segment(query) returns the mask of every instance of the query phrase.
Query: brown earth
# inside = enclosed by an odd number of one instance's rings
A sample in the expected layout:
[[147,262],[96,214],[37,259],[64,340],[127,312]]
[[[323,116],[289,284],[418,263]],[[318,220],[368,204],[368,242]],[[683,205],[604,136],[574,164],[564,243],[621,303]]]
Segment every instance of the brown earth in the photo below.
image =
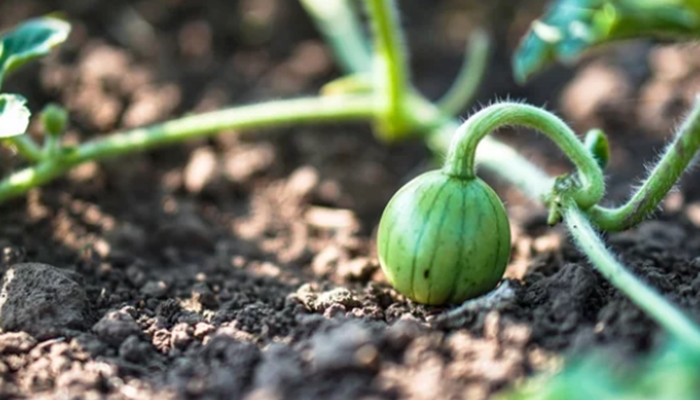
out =
[[[0,397],[71,398],[412,399],[480,399],[560,363],[561,357],[602,350],[625,359],[646,353],[666,337],[662,331],[586,263],[561,230],[546,227],[544,210],[493,179],[512,216],[514,256],[498,298],[460,313],[410,303],[387,286],[374,256],[373,233],[383,206],[395,190],[429,158],[419,142],[389,147],[377,142],[366,124],[292,128],[241,135],[229,134],[77,169],[71,175],[1,207],[0,238],[4,284],[0,299]],[[12,77],[3,90],[26,94],[34,111],[50,100],[62,102],[71,111],[71,128],[66,140],[75,142],[119,128],[137,126],[222,106],[315,93],[323,82],[338,75],[327,50],[297,2],[276,0],[198,2],[185,0],[123,2],[6,0],[0,6],[0,28],[56,8],[65,10],[75,27],[70,40],[58,53]],[[432,97],[439,95],[456,71],[465,33],[476,21],[491,20],[499,45],[480,96],[482,103],[508,94],[557,107],[579,130],[601,125],[610,132],[614,153],[609,182],[611,199],[624,199],[632,179],[638,178],[688,104],[700,75],[692,60],[698,49],[634,43],[593,54],[575,70],[557,67],[522,89],[513,84],[506,60],[540,2],[519,2],[524,14],[495,1],[488,11],[449,2],[402,2],[418,87]],[[606,236],[607,241],[629,267],[700,321],[700,206],[696,173],[666,201],[663,212],[631,231]],[[551,145],[528,134],[508,137],[523,153],[555,173],[566,167]],[[19,167],[3,153],[4,171]]]

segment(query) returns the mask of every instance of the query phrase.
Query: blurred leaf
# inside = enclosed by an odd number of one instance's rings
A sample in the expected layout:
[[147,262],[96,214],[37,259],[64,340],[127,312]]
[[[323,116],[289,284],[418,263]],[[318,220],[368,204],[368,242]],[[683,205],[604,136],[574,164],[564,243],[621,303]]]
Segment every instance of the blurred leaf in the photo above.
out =
[[572,362],[559,373],[555,375],[536,377],[514,392],[507,393],[497,398],[501,400],[587,400],[591,399],[602,400],[696,400],[700,398],[700,353],[695,349],[675,341],[646,358],[633,363],[612,362],[601,351]]
[[30,112],[25,105],[26,99],[21,96],[12,94],[0,94],[0,138],[6,138],[21,135],[25,133],[29,124]]
[[553,0],[543,18],[533,23],[530,30],[523,39],[513,59],[515,77],[520,82],[524,82],[533,74],[555,60],[566,62],[574,60],[580,53],[593,46],[617,40],[644,37],[687,37],[700,36],[700,0]]
[[1,40],[2,52],[0,52],[0,84],[4,76],[28,62],[49,53],[52,48],[66,40],[70,32],[70,24],[62,20],[52,17],[40,17],[42,18],[31,19],[23,23],[14,29],[4,34]]

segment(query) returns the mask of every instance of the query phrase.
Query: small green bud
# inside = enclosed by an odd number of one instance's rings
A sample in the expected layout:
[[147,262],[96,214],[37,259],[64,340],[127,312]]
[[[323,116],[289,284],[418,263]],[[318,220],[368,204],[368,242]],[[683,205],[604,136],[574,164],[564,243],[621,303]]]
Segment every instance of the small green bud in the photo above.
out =
[[401,293],[419,303],[438,305],[448,303],[459,303],[486,293],[494,288],[502,278],[510,256],[510,227],[503,204],[493,190],[480,179],[450,176],[442,171],[431,171],[416,177],[397,192],[386,207],[380,221],[377,240],[380,265],[392,285]]
[[41,111],[40,120],[46,134],[52,136],[57,137],[62,135],[66,126],[68,118],[68,112],[62,107],[54,103],[50,103]]
[[602,170],[606,167],[610,157],[610,150],[609,143],[606,136],[602,130],[598,129],[593,129],[588,131],[585,138],[584,145],[593,156]]

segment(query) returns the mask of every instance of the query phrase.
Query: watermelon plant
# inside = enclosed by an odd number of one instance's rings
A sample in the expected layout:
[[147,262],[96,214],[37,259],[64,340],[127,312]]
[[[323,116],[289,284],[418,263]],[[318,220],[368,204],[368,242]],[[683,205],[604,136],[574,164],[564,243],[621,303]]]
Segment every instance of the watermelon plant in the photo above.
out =
[[[421,175],[397,193],[387,207],[379,227],[379,251],[382,267],[398,290],[416,301],[433,304],[458,303],[489,291],[499,282],[508,260],[510,243],[506,214],[496,194],[474,173],[478,163],[550,207],[550,223],[565,223],[579,247],[606,278],[682,342],[700,349],[700,329],[676,307],[620,264],[598,235],[597,230],[622,230],[637,224],[653,210],[687,168],[700,145],[700,102],[696,103],[665,153],[639,190],[622,207],[608,208],[598,205],[605,192],[603,169],[609,156],[607,141],[601,131],[593,131],[582,140],[556,116],[540,108],[512,102],[496,103],[478,112],[462,123],[456,118],[473,95],[485,67],[489,48],[484,35],[477,33],[472,40],[462,71],[444,98],[432,103],[410,85],[407,56],[394,0],[302,0],[344,67],[347,75],[327,85],[320,96],[239,106],[175,119],[155,125],[119,132],[68,148],[59,141],[67,116],[57,105],[46,108],[41,117],[46,134],[42,148],[24,133],[30,115],[21,97],[8,94],[0,100],[3,141],[25,159],[28,166],[0,180],[0,202],[61,176],[77,165],[233,130],[283,126],[294,124],[348,121],[372,121],[378,137],[388,143],[420,136],[438,157],[447,153],[442,170]],[[2,37],[1,77],[68,38],[69,24],[51,16],[26,22]],[[539,130],[553,139],[577,167],[577,172],[558,177],[550,177],[510,147],[486,135],[505,125],[521,125]],[[516,69],[523,78],[551,56],[550,46],[569,42],[536,42],[544,37],[541,32],[527,38],[516,61]],[[358,4],[363,4],[371,25],[371,35],[366,36],[360,26]],[[606,36],[593,36],[585,43],[596,43],[614,35],[613,23]]]
[[[440,149],[447,153],[442,170],[420,176],[403,187],[389,203],[380,221],[378,250],[382,267],[397,289],[414,300],[431,303],[458,302],[483,293],[494,287],[497,281],[493,276],[503,273],[505,258],[497,240],[508,240],[508,232],[502,225],[502,207],[475,176],[473,169],[477,162],[519,187],[533,198],[542,200],[550,209],[549,222],[553,224],[563,221],[580,249],[607,279],[678,338],[693,347],[700,348],[700,329],[676,307],[626,269],[606,247],[596,230],[622,230],[633,226],[651,213],[687,168],[700,146],[700,102],[698,100],[662,157],[637,192],[623,205],[612,209],[598,205],[604,194],[603,168],[609,156],[607,141],[599,130],[591,132],[585,141],[579,140],[567,125],[546,110],[515,103],[498,103],[483,109],[466,120]],[[505,125],[521,125],[539,130],[552,138],[578,168],[578,172],[554,178],[548,176],[499,142],[485,142],[486,135]],[[387,46],[395,51],[402,48],[397,21],[391,14],[374,12],[371,16],[376,26],[375,36],[387,42],[394,40],[395,44]],[[385,66],[385,74],[392,74],[392,68]],[[403,59],[395,55],[383,61]],[[388,2],[383,2],[384,7],[392,7]]]

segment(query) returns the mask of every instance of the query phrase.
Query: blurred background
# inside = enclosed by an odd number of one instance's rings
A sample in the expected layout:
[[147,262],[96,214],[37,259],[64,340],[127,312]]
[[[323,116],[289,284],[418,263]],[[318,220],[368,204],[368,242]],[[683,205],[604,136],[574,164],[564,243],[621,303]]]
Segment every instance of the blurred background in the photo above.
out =
[[[289,0],[250,0],[232,1],[154,0],[107,2],[92,0],[50,1],[26,0],[4,0],[0,6],[0,28],[5,29],[28,17],[61,10],[74,25],[69,42],[42,65],[31,66],[7,82],[7,90],[25,94],[35,110],[47,101],[59,101],[70,110],[75,135],[83,137],[120,128],[139,126],[182,114],[271,99],[315,94],[321,85],[339,74],[329,52],[298,2]],[[488,30],[494,42],[492,57],[475,105],[463,111],[465,117],[479,105],[503,98],[521,99],[557,111],[580,132],[593,127],[601,127],[611,136],[613,152],[611,197],[619,199],[629,192],[628,180],[642,173],[641,160],[649,161],[658,153],[699,87],[697,45],[661,45],[646,41],[632,41],[592,51],[575,66],[554,66],[524,86],[514,84],[509,59],[532,20],[543,13],[544,0],[498,0],[487,2],[463,0],[418,1],[404,0],[399,2],[411,56],[413,82],[422,93],[437,99],[448,87],[459,68],[469,32],[479,27]],[[529,134],[518,136],[504,135],[534,161],[555,168],[560,156],[547,141]],[[412,149],[409,163],[417,163],[422,156],[419,149]],[[687,192],[694,197],[696,191],[690,186]]]

